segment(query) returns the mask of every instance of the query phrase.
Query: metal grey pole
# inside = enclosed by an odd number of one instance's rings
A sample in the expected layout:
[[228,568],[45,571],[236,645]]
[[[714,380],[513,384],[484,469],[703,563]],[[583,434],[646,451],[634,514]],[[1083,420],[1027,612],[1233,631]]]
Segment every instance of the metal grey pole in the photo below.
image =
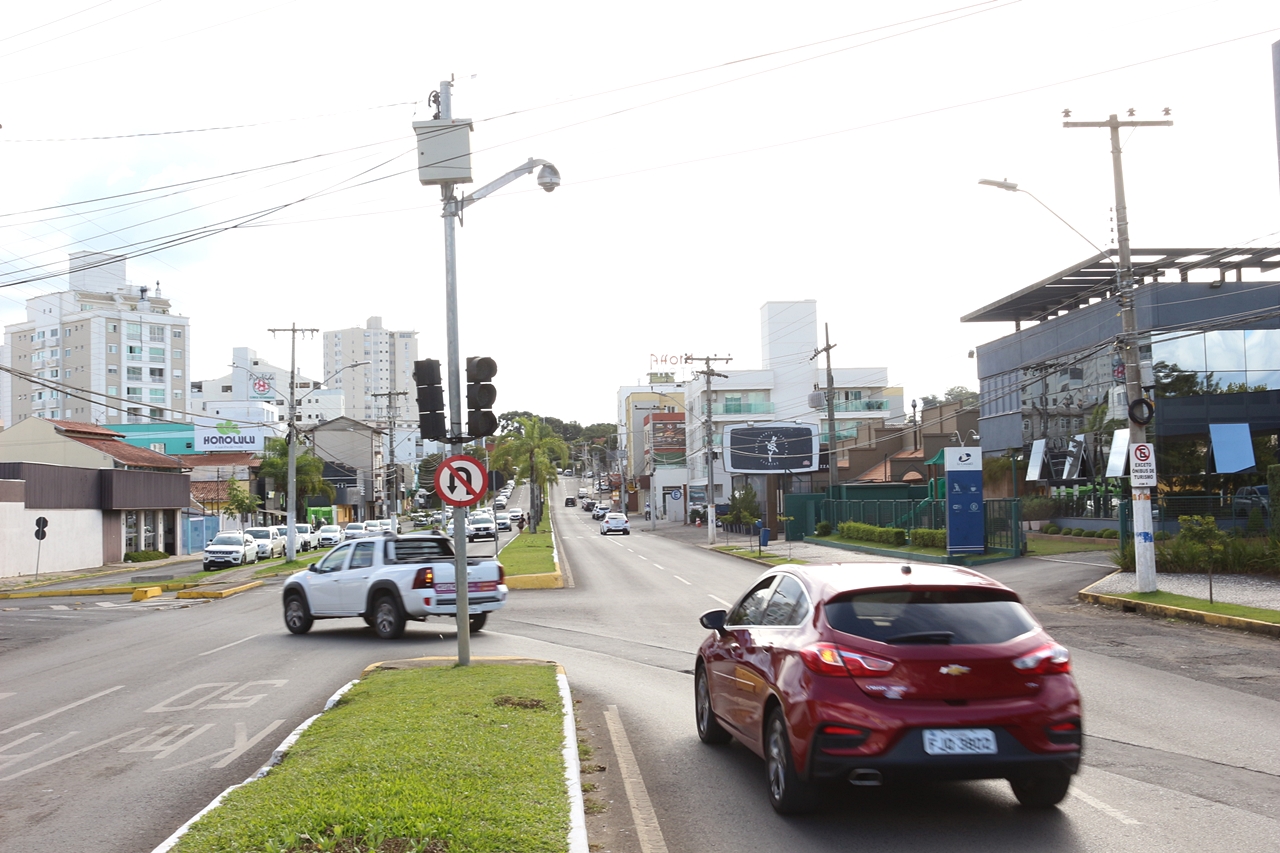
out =
[[286,434],[287,446],[287,513],[286,555],[288,563],[296,559],[296,539],[297,535],[295,522],[296,514],[295,508],[296,492],[296,442],[297,438],[295,417],[296,401],[296,339],[297,329],[295,322],[291,326],[291,361],[289,387],[288,426]]
[[836,458],[836,428],[833,372],[831,362],[831,351],[833,347],[829,339],[829,331],[828,324],[824,323],[826,363],[827,403],[828,425],[828,452],[829,474],[828,486],[831,500],[836,500],[837,471]]
[[[450,433],[450,455],[458,455],[462,453],[461,384],[458,321],[455,222],[461,204],[454,194],[454,184],[442,184],[442,193],[445,244],[447,345],[448,353]],[[457,649],[458,666],[467,666],[470,662],[468,587],[466,523],[466,510],[462,507],[453,507],[454,533]],[[451,119],[451,81],[442,81],[439,86],[441,119]]]
[[711,391],[712,374],[709,359],[706,365],[706,451],[708,467],[707,498],[708,544],[714,545],[716,540],[716,509],[714,487],[714,453],[713,448],[714,432],[713,409]]

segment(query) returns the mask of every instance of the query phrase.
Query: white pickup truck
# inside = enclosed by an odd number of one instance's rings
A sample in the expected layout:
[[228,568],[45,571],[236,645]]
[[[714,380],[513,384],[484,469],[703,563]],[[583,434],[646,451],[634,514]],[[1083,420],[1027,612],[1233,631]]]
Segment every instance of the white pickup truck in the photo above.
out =
[[[343,542],[314,565],[287,578],[283,588],[284,621],[290,633],[305,634],[316,619],[360,617],[382,638],[393,639],[402,636],[407,618],[422,621],[429,616],[456,617],[455,563],[451,540],[438,534],[424,533],[398,536],[392,534]],[[505,605],[508,591],[502,565],[494,559],[468,559],[468,607],[470,632],[481,631],[489,613]]]

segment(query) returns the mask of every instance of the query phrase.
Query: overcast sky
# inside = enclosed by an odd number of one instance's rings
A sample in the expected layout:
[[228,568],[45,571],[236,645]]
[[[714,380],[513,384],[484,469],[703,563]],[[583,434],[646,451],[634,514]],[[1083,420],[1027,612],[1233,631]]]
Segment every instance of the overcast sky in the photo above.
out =
[[[1270,44],[1280,39],[1280,4],[1272,0],[821,2],[506,3],[120,0],[51,0],[6,6],[0,43],[0,284],[65,272],[69,251],[152,252],[127,261],[133,284],[156,282],[192,324],[193,380],[223,375],[235,345],[288,365],[288,338],[273,339],[267,327],[345,328],[380,314],[388,326],[418,330],[421,356],[446,357],[440,191],[418,185],[411,121],[430,117],[427,96],[452,75],[454,116],[473,118],[474,189],[534,156],[555,162],[565,183],[549,196],[527,177],[469,209],[458,242],[462,353],[497,359],[498,410],[523,409],[585,423],[613,420],[615,391],[651,370],[651,354],[732,355],[731,370],[760,366],[759,308],[765,301],[813,298],[832,335],[836,367],[885,366],[909,398],[978,383],[968,349],[1012,331],[1011,324],[961,324],[958,317],[1092,255],[1090,246],[1027,197],[977,185],[981,177],[1018,181],[1101,247],[1114,244],[1108,131],[1062,128],[1062,109],[1087,122],[1132,109],[1150,121],[1171,107],[1174,126],[1125,132],[1123,150],[1134,247],[1280,246],[1280,199]],[[55,278],[0,288],[0,322],[19,321],[25,297],[63,287]],[[302,372],[319,378],[320,337],[299,347]]]

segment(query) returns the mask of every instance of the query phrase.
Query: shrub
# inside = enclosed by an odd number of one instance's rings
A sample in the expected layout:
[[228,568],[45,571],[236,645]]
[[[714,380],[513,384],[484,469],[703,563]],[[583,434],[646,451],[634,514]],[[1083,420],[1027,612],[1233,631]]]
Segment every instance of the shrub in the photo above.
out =
[[1100,532],[1102,538],[1110,540],[1118,539],[1119,534],[1117,530],[1109,528],[1105,528]]
[[1071,532],[1072,537],[1084,537],[1086,531],[1082,528],[1074,528]]
[[1051,524],[1045,526],[1042,531],[1044,533],[1047,535],[1054,535],[1059,533],[1061,529],[1056,525]]
[[915,528],[911,532],[910,538],[912,546],[939,548],[946,548],[946,529]]
[[127,552],[124,556],[125,562],[144,562],[165,559],[171,556],[165,552],[154,550],[145,550],[143,551]]
[[840,524],[838,529],[840,536],[850,539],[894,546],[902,546],[906,544],[906,531],[901,529],[878,527],[857,522],[848,521]]
[[1154,533],[1154,539],[1157,541],[1165,541],[1170,539],[1170,535],[1167,531],[1161,530]]
[[815,530],[817,536],[830,536],[833,530],[833,527],[831,523],[827,521],[821,521],[817,523]]
[[1021,498],[1019,502],[1020,516],[1023,521],[1045,521],[1055,517],[1057,508],[1057,501],[1051,497],[1043,496],[1031,496]]
[[706,511],[699,509],[692,509],[689,514],[689,518],[691,522],[702,521],[706,519]]

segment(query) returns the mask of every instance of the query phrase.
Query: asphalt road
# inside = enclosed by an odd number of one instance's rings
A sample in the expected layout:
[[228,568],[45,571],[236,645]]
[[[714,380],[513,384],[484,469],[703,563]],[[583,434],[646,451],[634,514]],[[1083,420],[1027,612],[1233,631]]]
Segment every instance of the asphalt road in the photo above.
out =
[[[1061,809],[1042,814],[1020,809],[1004,782],[836,791],[822,813],[799,819],[779,819],[767,805],[763,762],[741,747],[707,748],[693,732],[692,656],[703,635],[697,614],[724,605],[746,588],[761,567],[639,530],[631,536],[602,537],[586,512],[564,508],[558,495],[554,509],[573,588],[518,591],[472,642],[472,655],[522,655],[560,661],[568,672],[584,730],[591,732],[606,810],[590,820],[593,841],[607,851],[844,851],[851,846],[888,851],[949,850],[1275,851],[1280,826],[1280,642],[1232,632],[1121,615],[1076,603],[1071,593],[1109,568],[1067,561],[1019,560],[987,569],[1021,591],[1053,635],[1071,648],[1085,699],[1086,766]],[[0,617],[0,850],[148,851],[227,786],[248,776],[291,729],[318,710],[329,695],[375,660],[454,652],[452,622],[411,623],[403,640],[379,642],[360,620],[320,621],[306,637],[289,636],[280,621],[279,582],[227,600],[187,607],[129,605],[120,597],[59,611],[47,600],[26,600]],[[646,826],[643,802],[651,803],[655,824]]]

